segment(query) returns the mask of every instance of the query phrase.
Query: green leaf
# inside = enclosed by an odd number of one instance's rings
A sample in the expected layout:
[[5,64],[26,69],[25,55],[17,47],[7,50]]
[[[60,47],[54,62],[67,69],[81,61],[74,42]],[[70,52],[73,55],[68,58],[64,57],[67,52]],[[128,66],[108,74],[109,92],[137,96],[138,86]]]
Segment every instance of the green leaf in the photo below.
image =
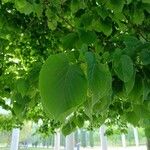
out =
[[96,42],[97,38],[96,33],[93,31],[92,31],[78,30],[80,31],[77,33],[79,33],[79,37],[83,43],[87,44],[88,45]]
[[0,29],[2,29],[4,27],[5,23],[5,19],[4,18],[0,16]]
[[129,99],[136,103],[139,103],[140,100],[142,103],[142,97],[141,97],[143,93],[143,81],[141,76],[137,74],[135,78],[135,81],[134,86],[132,90],[129,95]]
[[143,3],[149,3],[150,5],[150,1],[148,0],[142,0]]
[[112,81],[111,74],[110,72],[107,64],[103,64],[97,63],[94,59],[94,57],[92,53],[91,52],[87,52],[86,54],[87,64],[88,68],[87,66],[87,72],[88,84],[89,88],[91,91],[93,95],[94,96],[98,97],[98,99],[103,97],[109,94],[110,92],[110,90],[112,86]]
[[[85,111],[84,112],[86,116],[92,120],[92,116],[93,112],[92,108],[93,108],[92,98],[91,97],[87,97],[87,98],[84,104]],[[84,116],[84,118],[85,118],[85,117]]]
[[100,14],[100,16],[103,20],[107,19],[105,18],[109,16],[109,14],[108,9],[102,6],[101,6],[97,8],[96,11],[98,14],[99,16]]
[[58,54],[56,55],[50,56],[42,67],[40,74],[39,80],[39,84],[42,101],[43,105],[49,112],[51,114],[57,118],[58,120],[58,116],[61,120],[61,116],[68,111],[73,109],[84,101],[86,97],[87,87],[87,82],[85,76],[83,72],[78,65],[70,63],[69,62],[65,54]]
[[76,13],[79,9],[84,9],[85,7],[85,5],[84,0],[72,0],[71,3],[71,11],[72,13]]
[[126,46],[124,50],[123,50],[125,54],[129,55],[132,59],[132,56],[134,58],[137,53],[137,49],[140,45],[141,47],[141,43],[142,44],[140,40],[139,40],[135,37],[134,36],[126,35],[125,37],[124,35],[123,41],[125,45]]
[[[24,109],[24,105],[19,104],[15,102],[14,104],[13,102],[13,110],[18,117],[20,118],[23,114]],[[23,119],[23,118],[22,117],[22,119]]]
[[142,119],[149,119],[150,117],[150,111],[143,105],[134,105],[134,109],[133,107],[135,114],[136,112],[136,115],[140,117]]
[[103,32],[106,36],[110,36],[112,32],[112,23],[110,21],[106,20],[94,20],[92,24],[93,28],[93,30],[97,31],[98,32]]
[[150,63],[150,51],[146,49],[142,50],[140,54],[140,58],[142,62],[143,65],[149,65]]
[[[142,5],[144,10],[146,10],[149,14],[150,12],[150,3],[145,3]],[[149,0],[148,1],[150,2]]]
[[33,14],[34,12],[37,16],[38,17],[40,18],[42,15],[43,11],[43,7],[42,3],[36,4],[38,3],[34,3],[32,4],[33,10]]
[[99,100],[100,101],[96,103],[93,107],[94,114],[95,113],[100,113],[108,109],[109,106],[111,102],[111,96],[106,96],[102,98]]
[[134,0],[127,0],[127,4],[129,4]]
[[15,5],[16,9],[22,13],[26,14],[27,15],[31,13],[32,11],[33,13],[33,5],[28,2],[25,0],[15,0]]
[[73,123],[75,122],[69,121],[65,124],[64,124],[61,131],[62,131],[63,135],[67,136],[68,135],[74,131],[76,130],[76,125]]
[[79,127],[80,128],[82,128],[84,125],[84,118],[81,116],[80,115],[76,116],[76,118],[74,120],[75,125]]
[[150,126],[150,119],[143,119],[140,121],[140,125],[144,128],[149,128]]
[[46,9],[46,14],[48,21],[48,25],[49,29],[54,30],[56,29],[57,25],[58,18],[56,14],[49,9]]
[[12,2],[15,0],[2,0],[3,3]]
[[88,28],[92,23],[93,17],[90,13],[86,13],[82,15],[80,21],[80,25],[86,27],[84,28]]
[[17,80],[16,84],[18,92],[23,96],[21,97],[25,96],[29,88],[29,86],[28,82],[24,79],[20,79],[18,80]]
[[134,24],[135,23],[137,25],[141,25],[143,23],[145,15],[144,17],[144,14],[143,9],[137,9],[139,8],[135,9],[132,20]]
[[21,94],[19,93],[13,92],[11,99],[11,101],[12,99],[15,104],[15,102],[20,105],[22,104],[25,104],[25,102]]
[[147,138],[150,138],[150,127],[146,128],[145,129],[145,134]]
[[129,81],[124,83],[125,84],[125,88],[127,95],[131,92],[134,86],[135,80],[135,76],[136,72],[134,71],[133,75]]
[[56,29],[57,25],[57,21],[55,20],[51,21],[48,21],[48,25],[49,29],[54,30]]
[[124,0],[110,0],[107,4],[108,8],[112,9],[114,12],[121,12],[124,6],[125,2]]
[[150,82],[145,79],[144,78],[143,85],[143,100],[150,100]]
[[139,116],[133,111],[129,112],[124,115],[126,116],[126,120],[130,123],[135,126],[137,126],[140,120]]
[[117,75],[122,81],[127,82],[132,78],[134,71],[132,59],[128,56],[126,55],[121,55],[120,59],[119,60],[114,57],[113,63],[114,67],[114,70]]
[[74,48],[76,43],[78,39],[78,37],[77,33],[69,33],[69,34],[62,38],[62,42],[65,49],[70,49]]

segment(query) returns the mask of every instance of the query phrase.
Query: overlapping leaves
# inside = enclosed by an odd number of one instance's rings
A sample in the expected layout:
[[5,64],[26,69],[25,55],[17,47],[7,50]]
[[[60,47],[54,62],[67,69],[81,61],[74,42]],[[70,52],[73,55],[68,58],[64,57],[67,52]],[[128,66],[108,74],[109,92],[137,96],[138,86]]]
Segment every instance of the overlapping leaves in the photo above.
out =
[[[12,97],[13,103],[13,110],[17,117],[21,116],[22,118],[26,115],[18,115],[28,108],[29,111],[32,108],[28,102],[39,103],[34,99],[39,99],[38,95],[40,90],[43,106],[49,117],[53,116],[55,120],[73,116],[63,125],[62,129],[65,135],[70,133],[75,130],[77,126],[82,127],[86,119],[95,127],[99,126],[100,122],[104,123],[105,119],[118,116],[135,125],[141,125],[146,128],[147,136],[149,129],[147,125],[149,115],[150,85],[149,81],[150,65],[149,27],[150,23],[149,18],[150,9],[149,0],[134,1],[130,0],[98,0],[94,1],[66,0],[62,1],[56,0],[49,1],[15,0],[2,0],[0,8],[0,27],[1,35],[0,56],[2,64],[0,64],[1,73],[0,84],[0,90],[3,96],[8,98]],[[39,72],[40,68],[40,88],[37,89]],[[36,62],[44,63],[43,68]],[[17,80],[17,82],[8,81],[8,79]],[[20,61],[11,63],[12,59]],[[126,109],[126,104],[130,104]]]

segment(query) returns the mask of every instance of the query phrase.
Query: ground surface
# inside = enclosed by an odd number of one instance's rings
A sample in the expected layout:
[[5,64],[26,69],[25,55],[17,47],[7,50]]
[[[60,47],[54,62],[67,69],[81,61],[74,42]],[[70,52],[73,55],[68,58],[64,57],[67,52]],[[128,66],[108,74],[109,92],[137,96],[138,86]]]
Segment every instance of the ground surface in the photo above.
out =
[[[146,150],[146,146],[134,147],[133,145],[132,147],[128,147],[124,148],[120,147],[109,147],[108,150]],[[21,148],[18,150],[53,150],[55,149],[49,148]],[[99,147],[89,148],[91,147],[88,147],[84,148],[80,148],[80,150],[101,150],[101,148]],[[0,147],[0,150],[10,150],[10,148],[4,148]],[[64,150],[64,148],[60,149],[63,150]],[[74,149],[76,150],[76,148]]]

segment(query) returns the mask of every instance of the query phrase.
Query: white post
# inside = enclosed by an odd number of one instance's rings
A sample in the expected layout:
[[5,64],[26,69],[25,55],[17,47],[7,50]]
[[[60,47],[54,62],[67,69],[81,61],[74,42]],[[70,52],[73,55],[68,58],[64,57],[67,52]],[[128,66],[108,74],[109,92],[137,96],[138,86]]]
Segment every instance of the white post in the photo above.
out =
[[137,128],[133,128],[134,133],[134,137],[136,146],[139,146],[139,141],[138,132]]
[[18,150],[19,142],[19,137],[20,129],[19,128],[15,128],[12,130],[12,134],[11,145],[10,150]]
[[122,134],[121,137],[122,141],[122,145],[125,149],[126,145],[126,138],[125,134]]
[[56,132],[54,139],[54,150],[60,150],[60,132]]
[[104,128],[106,128],[103,124],[100,128],[100,134],[101,146],[101,150],[107,150],[107,136],[106,138],[105,133],[106,129]]
[[66,136],[66,149],[64,150],[74,150],[75,143],[74,142],[74,133],[69,134],[71,135]]

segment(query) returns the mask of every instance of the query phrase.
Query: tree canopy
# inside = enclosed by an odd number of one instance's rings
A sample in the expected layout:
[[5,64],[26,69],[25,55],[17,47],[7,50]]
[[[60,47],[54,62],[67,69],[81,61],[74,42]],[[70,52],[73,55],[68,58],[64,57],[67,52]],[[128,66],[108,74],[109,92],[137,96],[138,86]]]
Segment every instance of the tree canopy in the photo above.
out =
[[[98,127],[105,122],[109,125],[112,123],[116,124],[120,123],[123,127],[128,122],[136,126],[140,126],[145,127],[146,135],[150,137],[150,27],[150,0],[52,0],[0,0],[0,105],[5,109],[11,111],[15,123],[20,124],[25,120],[31,119],[37,122],[39,119],[43,119],[43,128],[48,130],[51,126],[52,131],[56,128],[61,128],[65,136],[73,131],[78,127],[82,127],[85,121],[89,121],[89,129]],[[7,98],[11,101],[10,106],[6,102]]]

